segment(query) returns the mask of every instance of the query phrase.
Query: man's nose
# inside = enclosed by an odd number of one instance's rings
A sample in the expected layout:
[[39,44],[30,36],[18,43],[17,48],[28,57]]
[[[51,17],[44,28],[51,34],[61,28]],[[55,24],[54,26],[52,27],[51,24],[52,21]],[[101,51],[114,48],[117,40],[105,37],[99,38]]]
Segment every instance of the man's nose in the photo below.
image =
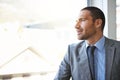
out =
[[75,29],[76,27],[76,29],[80,28],[80,21],[76,21]]

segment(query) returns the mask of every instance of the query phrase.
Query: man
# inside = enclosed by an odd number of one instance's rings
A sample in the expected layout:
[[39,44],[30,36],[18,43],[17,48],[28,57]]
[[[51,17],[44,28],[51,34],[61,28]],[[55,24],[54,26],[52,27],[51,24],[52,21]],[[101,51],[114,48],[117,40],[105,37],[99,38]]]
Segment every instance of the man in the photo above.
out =
[[[108,38],[103,35],[103,31],[105,23],[105,18],[104,14],[99,8],[90,6],[92,7],[86,7],[81,10],[80,13],[79,17],[75,26],[77,33],[78,39],[84,41],[75,44],[75,43],[68,46],[68,50],[63,60],[60,65],[59,70],[54,80],[70,80],[68,79],[72,78],[72,80],[120,80],[120,42],[113,40],[112,40]],[[94,53],[93,55],[95,56],[91,56],[90,50],[89,47],[94,45],[95,47]],[[92,61],[91,59],[93,59],[93,63]],[[94,66],[91,66],[92,65]]]

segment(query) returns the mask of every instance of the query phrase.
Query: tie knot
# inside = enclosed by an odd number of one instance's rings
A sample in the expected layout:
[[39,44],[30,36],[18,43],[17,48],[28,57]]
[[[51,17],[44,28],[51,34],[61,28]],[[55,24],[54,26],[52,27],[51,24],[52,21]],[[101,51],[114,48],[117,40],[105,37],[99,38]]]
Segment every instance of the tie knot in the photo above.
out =
[[90,46],[91,54],[95,54],[94,53],[96,47],[94,46]]
[[95,49],[97,47],[93,46],[89,46],[92,48],[90,49]]

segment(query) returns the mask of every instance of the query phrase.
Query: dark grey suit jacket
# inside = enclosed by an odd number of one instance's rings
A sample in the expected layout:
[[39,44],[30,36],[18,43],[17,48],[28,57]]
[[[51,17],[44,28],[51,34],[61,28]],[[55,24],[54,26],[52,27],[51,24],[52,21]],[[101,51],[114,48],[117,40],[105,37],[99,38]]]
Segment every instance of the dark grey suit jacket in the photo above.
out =
[[[86,52],[85,41],[82,41],[82,42],[75,44],[73,44],[69,45],[68,50],[68,51],[60,65],[59,70],[57,74],[54,79],[55,80],[70,80],[70,76],[72,79],[73,80],[91,80],[91,76],[89,66],[87,54]],[[106,62],[106,66],[105,70],[106,68],[105,80],[120,80],[120,42],[106,38],[105,39],[105,48]]]

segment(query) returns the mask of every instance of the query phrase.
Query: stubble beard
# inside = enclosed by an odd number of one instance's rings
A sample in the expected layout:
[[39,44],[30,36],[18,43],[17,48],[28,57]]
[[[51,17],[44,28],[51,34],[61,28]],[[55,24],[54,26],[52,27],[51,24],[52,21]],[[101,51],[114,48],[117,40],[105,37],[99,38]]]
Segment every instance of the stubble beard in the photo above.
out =
[[77,35],[78,40],[87,40],[92,37],[95,33],[95,32],[91,34],[83,34]]
[[80,40],[86,40],[87,38],[83,35],[77,35],[77,39]]

